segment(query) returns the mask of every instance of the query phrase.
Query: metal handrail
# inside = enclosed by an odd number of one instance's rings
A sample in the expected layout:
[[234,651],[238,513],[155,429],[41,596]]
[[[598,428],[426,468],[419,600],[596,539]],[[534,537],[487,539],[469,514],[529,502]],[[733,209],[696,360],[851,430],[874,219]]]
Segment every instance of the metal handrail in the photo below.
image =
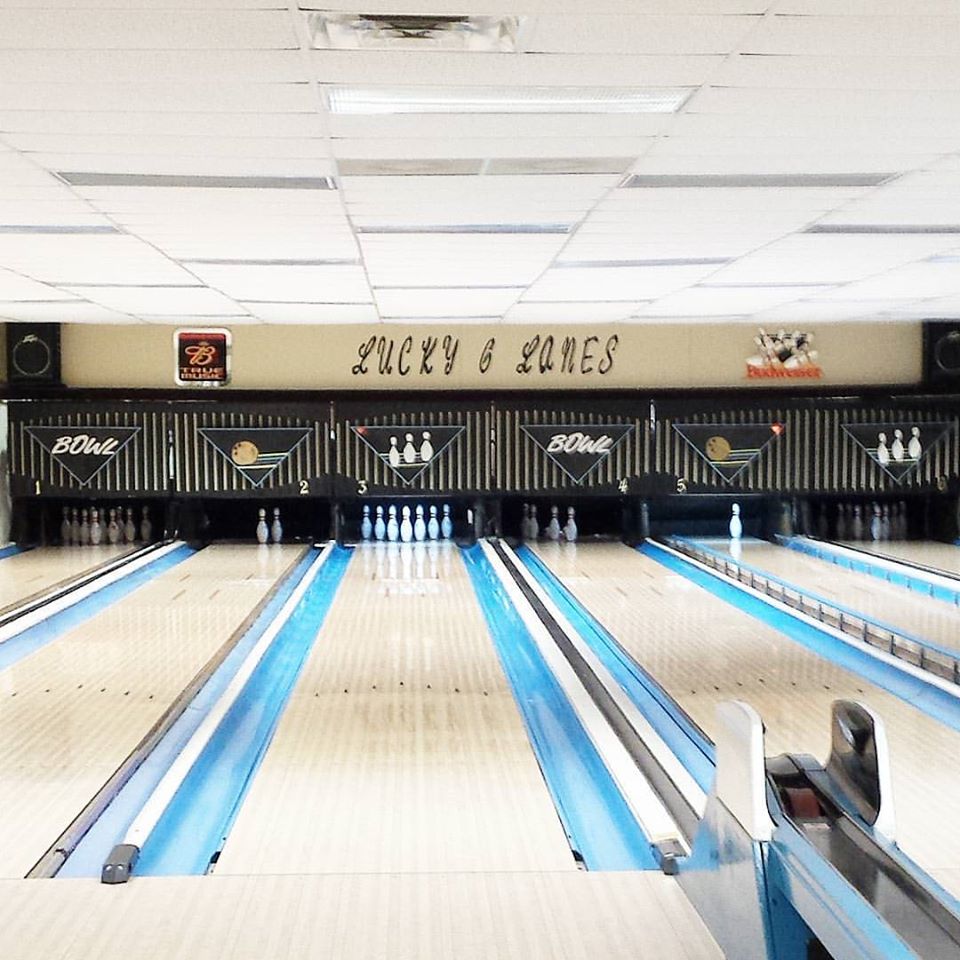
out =
[[750,568],[745,568],[732,558],[720,556],[684,540],[671,538],[667,541],[670,546],[721,573],[729,579],[735,580],[850,636],[949,682],[960,685],[960,653],[955,655],[878,625],[867,618],[819,599],[812,598],[776,579]]

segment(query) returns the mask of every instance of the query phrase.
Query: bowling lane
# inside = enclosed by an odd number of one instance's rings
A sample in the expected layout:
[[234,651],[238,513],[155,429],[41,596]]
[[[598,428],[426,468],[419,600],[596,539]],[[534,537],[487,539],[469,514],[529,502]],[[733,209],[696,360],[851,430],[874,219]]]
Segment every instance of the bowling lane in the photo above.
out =
[[0,673],[0,866],[0,877],[23,876],[144,736],[178,694],[246,618],[284,572],[302,553],[302,547],[211,546],[173,567],[38,651]]
[[[932,641],[953,650],[960,650],[960,609],[953,605],[862,572],[853,571],[821,559],[763,541],[750,539],[742,541],[740,554],[742,561],[831,601],[844,605],[873,619],[901,630],[906,634]],[[714,549],[729,552],[731,543],[729,539],[702,541]]]
[[853,541],[842,544],[848,547],[895,560],[901,560],[942,571],[951,576],[960,577],[960,548],[956,544],[933,541],[894,541],[874,542]]
[[489,634],[460,551],[450,543],[371,544],[358,547],[216,866],[216,874],[420,873],[442,871],[574,870],[576,866]]
[[138,547],[130,545],[100,545],[81,547],[41,547],[8,556],[0,564],[0,615],[38,594],[65,583],[123,554],[132,552]]
[[828,753],[830,703],[837,698],[856,698],[874,707],[886,722],[891,753],[899,840],[901,848],[956,896],[960,896],[960,790],[960,735],[885,691],[819,657],[775,630],[638,552],[621,544],[542,544],[533,548],[564,584],[644,668],[650,672],[710,736],[714,729],[714,709],[718,702],[734,698],[748,701],[759,711],[767,728],[767,753],[811,753],[823,761]]

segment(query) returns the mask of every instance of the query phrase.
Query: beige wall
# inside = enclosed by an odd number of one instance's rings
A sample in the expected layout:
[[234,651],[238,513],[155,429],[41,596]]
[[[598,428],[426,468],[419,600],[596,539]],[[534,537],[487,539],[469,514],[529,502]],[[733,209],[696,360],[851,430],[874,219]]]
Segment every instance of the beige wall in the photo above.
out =
[[[704,325],[514,326],[492,327],[432,325],[318,326],[238,326],[233,328],[232,379],[229,389],[505,389],[676,387],[776,387],[788,390],[810,385],[912,384],[921,378],[921,324],[811,324],[822,374],[818,379],[748,379],[745,358],[755,353],[755,325]],[[77,387],[171,388],[174,384],[173,328],[145,325],[109,326],[66,324],[62,330],[64,383]],[[354,373],[359,348],[373,337],[393,340],[393,373],[379,373],[376,345],[366,364],[367,373]],[[420,372],[421,344],[436,337],[431,373]],[[540,372],[541,345],[553,336],[552,370]],[[526,342],[541,338],[531,357],[529,372],[518,372]],[[457,345],[450,373],[445,373],[444,337],[448,346]],[[494,341],[489,367],[481,373],[480,360],[491,337]],[[561,369],[563,339],[572,338],[567,368]]]

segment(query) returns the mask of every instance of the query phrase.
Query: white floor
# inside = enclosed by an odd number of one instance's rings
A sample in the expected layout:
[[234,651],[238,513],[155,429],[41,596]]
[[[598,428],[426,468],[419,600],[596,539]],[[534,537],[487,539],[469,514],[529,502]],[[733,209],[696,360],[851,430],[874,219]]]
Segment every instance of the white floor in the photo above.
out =
[[709,735],[714,728],[714,707],[720,701],[737,698],[752,703],[766,722],[768,753],[810,753],[822,760],[827,755],[830,703],[837,698],[856,698],[874,707],[886,722],[891,751],[900,847],[955,895],[960,897],[960,790],[960,734],[857,676],[838,667],[649,558],[621,544],[541,545],[535,549],[578,599],[670,693]]

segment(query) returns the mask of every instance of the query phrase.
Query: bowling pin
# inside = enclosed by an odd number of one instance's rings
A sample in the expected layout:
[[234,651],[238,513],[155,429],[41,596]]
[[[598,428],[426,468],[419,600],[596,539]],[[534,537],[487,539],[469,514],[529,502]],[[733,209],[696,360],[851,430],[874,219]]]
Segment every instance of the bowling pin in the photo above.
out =
[[117,512],[115,508],[111,508],[109,512],[109,521],[107,525],[107,539],[110,544],[115,545],[119,542],[121,534],[119,526],[117,522]]
[[423,462],[428,462],[434,457],[434,449],[431,440],[431,433],[425,430],[422,434],[422,441],[420,447],[420,457]]
[[870,539],[875,542],[881,540],[881,528],[882,520],[880,507],[874,503],[869,529]]
[[443,504],[443,513],[440,527],[441,527],[442,538],[448,540],[452,538],[453,524],[450,514],[450,508],[449,504]]
[[90,543],[95,546],[100,544],[102,540],[102,529],[99,516],[99,512],[95,507],[91,511],[91,521],[89,531]]
[[920,459],[922,452],[922,447],[920,439],[920,428],[914,425],[911,429],[911,438],[908,444],[908,456],[915,461]]
[[90,543],[89,525],[88,518],[88,510],[84,507],[81,511],[80,536],[79,542],[83,545],[89,545]]
[[387,524],[387,539],[391,542],[396,542],[399,538],[399,526],[397,520],[397,509],[395,505],[390,505],[388,512],[389,516]]
[[888,504],[884,504],[881,509],[881,540],[887,541],[892,539],[892,525],[891,506]]
[[146,543],[152,542],[152,524],[149,518],[149,507],[143,505],[142,510],[142,517],[140,527],[140,538]]
[[731,515],[728,526],[730,538],[738,541],[742,536],[743,529],[740,514],[740,504],[734,503],[731,510]]
[[882,465],[887,465],[890,461],[890,453],[886,443],[886,434],[882,432],[878,434],[877,460]]
[[431,541],[435,541],[439,539],[440,535],[440,525],[437,516],[437,509],[436,505],[431,505],[429,512],[429,520],[427,526],[427,530],[428,536]]
[[411,511],[409,506],[405,505],[402,508],[402,517],[400,525],[400,538],[403,543],[408,543],[412,541],[413,537],[413,527],[411,521]]
[[559,541],[561,532],[558,516],[559,510],[557,506],[551,506],[551,519],[548,525],[546,533],[548,539],[555,542]]
[[530,540],[535,541],[539,538],[540,530],[536,504],[530,504],[528,526],[528,536]]
[[78,517],[78,509],[74,507],[72,511],[71,534],[71,543],[75,545],[81,545],[80,532],[80,523]]
[[69,515],[69,508],[65,506],[62,509],[63,517],[60,530],[61,542],[64,546],[70,544],[72,530]]
[[259,508],[258,513],[258,522],[256,528],[256,539],[259,544],[267,544],[269,537],[269,531],[266,519],[266,512],[265,508]]
[[864,530],[861,506],[858,504],[853,507],[853,518],[850,530],[851,539],[856,541],[863,539]]
[[405,465],[410,465],[416,462],[417,456],[417,451],[413,443],[413,433],[405,433],[405,443],[402,455],[403,461]]
[[386,536],[386,525],[384,519],[383,505],[378,505],[376,508],[376,520],[374,526],[374,536],[377,541],[382,542]]
[[893,460],[899,462],[903,461],[905,452],[904,446],[902,441],[903,433],[901,429],[894,429],[894,440],[891,446],[891,453]]
[[370,541],[373,531],[373,525],[370,516],[370,506],[365,504],[362,509],[361,534],[362,541]]
[[578,531],[575,519],[575,511],[574,507],[570,506],[567,511],[567,520],[563,530],[564,538],[569,542],[573,542],[577,541]]
[[280,518],[280,511],[279,507],[273,507],[273,520],[271,526],[271,538],[273,543],[281,543],[283,535],[283,530]]
[[416,507],[416,516],[413,531],[415,541],[421,542],[426,539],[426,524],[424,518],[424,510],[423,506],[418,504]]
[[388,454],[388,461],[391,467],[399,467],[401,461],[400,452],[397,446],[397,438],[394,436],[390,436],[390,446]]
[[134,543],[136,538],[136,532],[133,519],[133,509],[130,507],[126,507],[126,521],[124,527],[124,539],[126,543]]

